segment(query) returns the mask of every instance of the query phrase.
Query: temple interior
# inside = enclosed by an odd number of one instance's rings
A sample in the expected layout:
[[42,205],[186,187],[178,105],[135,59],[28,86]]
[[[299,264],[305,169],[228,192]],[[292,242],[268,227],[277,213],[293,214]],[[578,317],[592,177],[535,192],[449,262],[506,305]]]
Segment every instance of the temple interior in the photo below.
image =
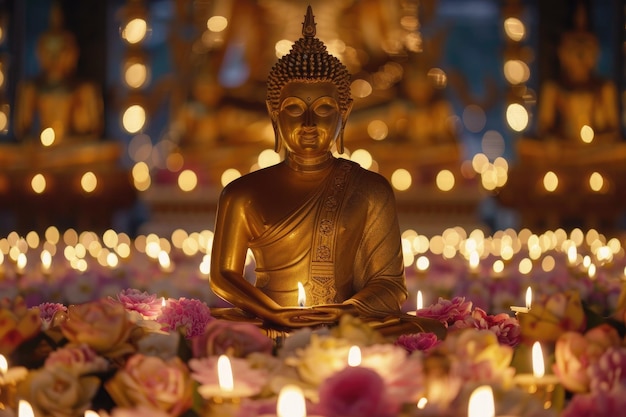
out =
[[102,233],[110,229],[133,236],[151,233],[169,236],[174,230],[212,230],[218,196],[223,186],[240,175],[279,162],[265,103],[267,73],[277,58],[289,51],[307,4],[313,5],[318,35],[349,69],[354,106],[344,134],[344,157],[387,177],[395,191],[401,228],[431,237],[449,228],[479,229],[488,234],[507,229],[553,230],[594,229],[610,235],[620,234],[626,226],[626,130],[625,11],[620,1],[458,0],[236,0],[110,0],[94,2],[63,0],[7,0],[0,2],[0,235],[43,233],[50,227]]

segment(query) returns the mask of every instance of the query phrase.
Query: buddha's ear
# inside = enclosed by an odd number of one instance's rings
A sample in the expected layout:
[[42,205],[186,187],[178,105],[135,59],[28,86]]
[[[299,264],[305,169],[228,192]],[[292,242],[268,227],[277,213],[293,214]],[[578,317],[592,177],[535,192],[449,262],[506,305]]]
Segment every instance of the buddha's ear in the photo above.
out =
[[272,126],[274,132],[275,140],[275,145],[274,149],[276,153],[280,153],[281,149],[281,141],[278,130],[277,119],[277,112],[273,108],[270,100],[266,100],[266,107],[271,120]]
[[344,132],[348,117],[351,112],[353,105],[353,101],[354,100],[350,99],[346,106],[346,110],[342,112],[341,116],[342,120],[341,131],[340,129],[338,144],[338,153],[343,155],[344,151]]

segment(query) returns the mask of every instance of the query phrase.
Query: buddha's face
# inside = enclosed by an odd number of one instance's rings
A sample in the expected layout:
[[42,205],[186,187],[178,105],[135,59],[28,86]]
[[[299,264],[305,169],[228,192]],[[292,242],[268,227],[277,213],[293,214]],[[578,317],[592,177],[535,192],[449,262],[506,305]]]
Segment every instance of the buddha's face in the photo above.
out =
[[343,119],[339,104],[339,95],[336,86],[331,82],[289,82],[281,90],[279,109],[275,119],[279,135],[288,150],[293,153],[304,156],[315,156],[327,153],[329,151],[341,130]]

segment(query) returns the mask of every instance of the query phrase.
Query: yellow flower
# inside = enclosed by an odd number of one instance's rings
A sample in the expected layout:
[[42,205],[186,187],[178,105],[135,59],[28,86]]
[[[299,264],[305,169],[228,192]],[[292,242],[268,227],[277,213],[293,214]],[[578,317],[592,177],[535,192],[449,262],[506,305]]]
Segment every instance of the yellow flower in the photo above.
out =
[[91,409],[91,402],[100,385],[99,378],[92,376],[80,376],[65,367],[45,367],[38,370],[30,372],[26,379],[18,387],[18,395],[29,402],[35,411],[35,415],[42,415],[56,417],[82,416],[86,410]]
[[129,320],[123,305],[109,302],[103,299],[83,304],[70,306],[68,310],[68,318],[61,326],[63,335],[71,342],[79,345],[86,344],[105,357],[116,358],[134,351],[134,349],[129,342],[129,338],[133,325]]
[[36,336],[41,330],[41,322],[39,310],[35,308],[28,309],[23,298],[19,296],[13,301],[5,299],[0,302],[0,354],[9,355],[23,342]]
[[522,338],[527,341],[555,342],[561,334],[567,331],[579,331],[583,330],[586,324],[586,319],[579,293],[573,290],[566,291],[547,296],[533,302],[532,307],[528,313],[522,313],[517,316],[520,322]]
[[127,407],[147,406],[161,410],[172,416],[180,416],[192,406],[193,385],[186,365],[177,357],[165,360],[155,356],[145,356],[141,354],[135,354],[128,359],[124,367],[118,371],[105,385],[107,391],[119,407]]
[[348,354],[349,350],[352,345],[348,340],[325,336],[320,336],[312,333],[310,343],[306,348],[297,350],[295,356],[286,358],[286,363],[296,368],[301,379],[305,382],[314,386],[318,386],[327,378],[336,372],[344,368],[348,365]]

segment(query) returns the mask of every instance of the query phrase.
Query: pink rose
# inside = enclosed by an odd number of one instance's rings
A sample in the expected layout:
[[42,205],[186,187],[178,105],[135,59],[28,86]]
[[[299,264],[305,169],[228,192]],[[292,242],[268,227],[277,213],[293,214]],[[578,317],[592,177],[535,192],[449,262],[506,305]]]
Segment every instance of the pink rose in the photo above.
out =
[[626,348],[609,347],[598,359],[595,363],[591,364],[589,371],[590,379],[590,390],[595,391],[599,390],[610,391],[626,386]]
[[203,333],[192,338],[192,348],[193,356],[197,358],[208,356],[225,354],[231,357],[238,357],[243,358],[253,352],[271,354],[273,347],[273,342],[256,326],[250,323],[229,321],[225,320],[212,320],[207,325]]
[[44,366],[48,368],[58,366],[64,367],[77,375],[81,375],[106,371],[108,367],[108,361],[99,355],[87,345],[73,346],[69,345],[58,349],[48,355],[45,361]]
[[386,394],[386,387],[384,381],[378,373],[370,369],[358,366],[360,367],[347,367],[331,376],[322,383],[319,390],[321,414],[328,417],[396,417],[402,405],[391,403]]
[[437,303],[423,309],[421,309],[416,312],[417,316],[436,319],[445,324],[446,326],[460,320],[464,320],[467,316],[471,314],[472,306],[472,301],[465,301],[465,297],[455,297],[451,300],[447,300],[440,297]]
[[61,326],[62,333],[70,342],[77,345],[86,344],[105,357],[114,358],[130,353],[134,350],[128,340],[133,327],[126,314],[124,307],[120,304],[111,303],[104,299],[78,305],[71,305],[68,310],[68,319]]
[[105,388],[116,404],[121,407],[133,407],[144,406],[158,409],[166,413],[170,416],[179,416],[191,407],[193,394],[192,381],[186,366],[177,356],[166,361],[154,356],[145,356],[141,354],[135,354],[128,359],[123,368],[119,369],[112,378],[105,383]]
[[475,308],[473,312],[463,320],[456,321],[453,326],[455,328],[472,328],[491,331],[497,336],[499,343],[515,347],[521,342],[521,332],[518,320],[505,313],[501,313],[496,315],[489,315],[483,310],[479,308]]
[[127,311],[131,312],[135,312],[141,315],[145,319],[156,319],[161,314],[162,306],[162,298],[157,296],[156,294],[151,294],[147,292],[129,288],[121,291],[117,296],[117,301],[122,304]]
[[603,353],[610,347],[619,345],[620,340],[616,330],[608,325],[601,325],[583,334],[571,331],[563,333],[556,342],[555,349],[555,363],[553,366],[553,371],[559,378],[563,386],[570,391],[575,392],[588,392],[590,383],[589,367],[598,360]]
[[427,332],[422,333],[404,334],[399,336],[395,343],[395,345],[399,346],[405,349],[408,353],[412,353],[414,351],[420,351],[427,352],[441,344],[442,340],[439,339],[436,334]]

